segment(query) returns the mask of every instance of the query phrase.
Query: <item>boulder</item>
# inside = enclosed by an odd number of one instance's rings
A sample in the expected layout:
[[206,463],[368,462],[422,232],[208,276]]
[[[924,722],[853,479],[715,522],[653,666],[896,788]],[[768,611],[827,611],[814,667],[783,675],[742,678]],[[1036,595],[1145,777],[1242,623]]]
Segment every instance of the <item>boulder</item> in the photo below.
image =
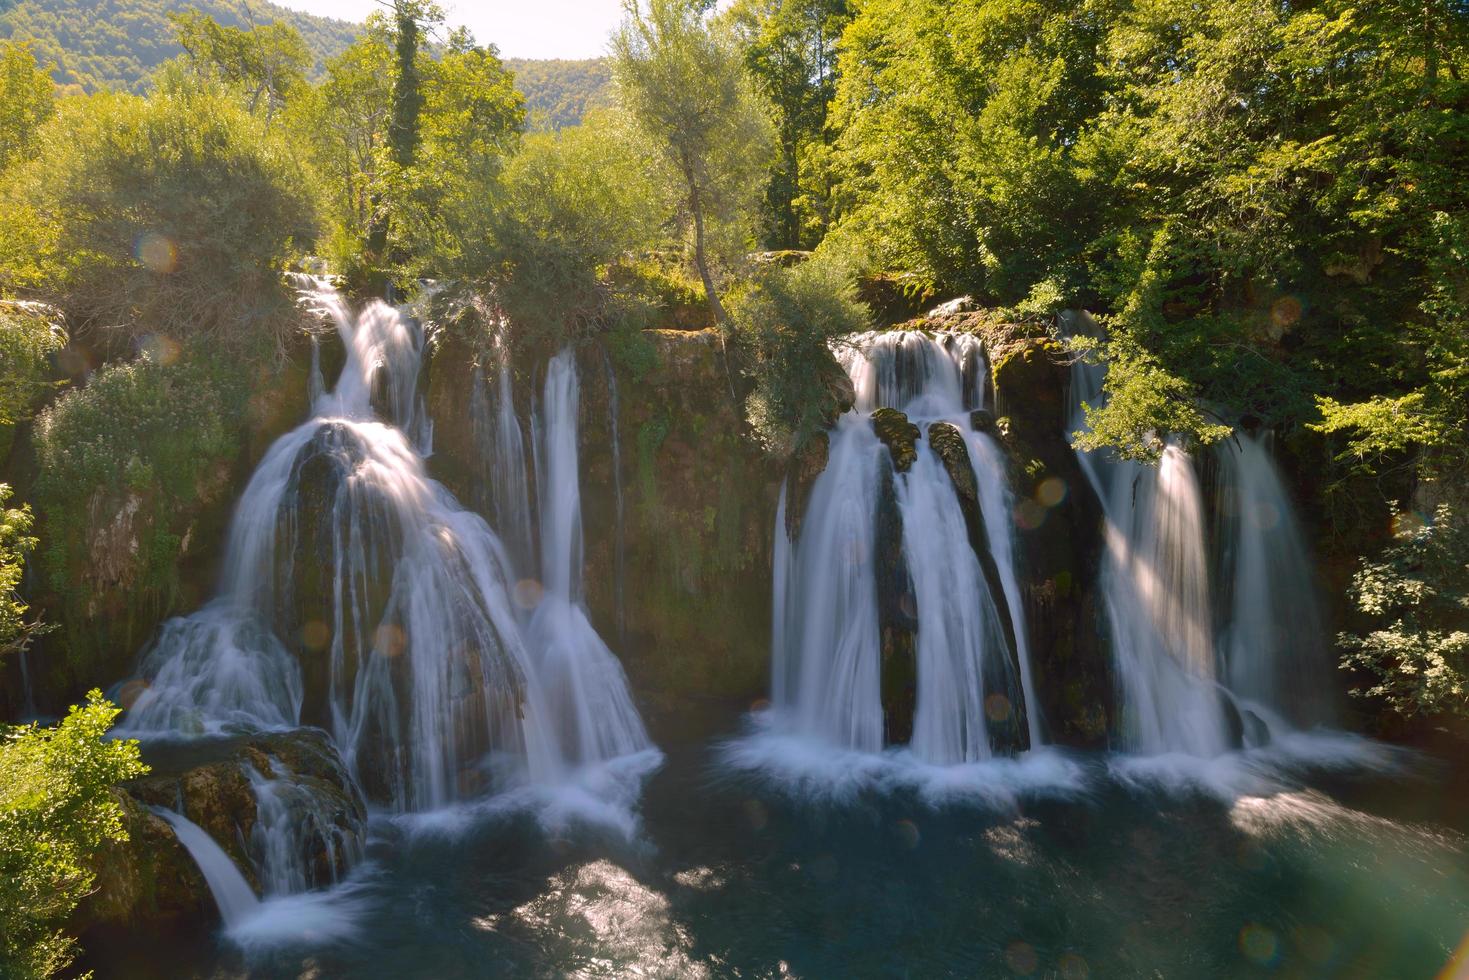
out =
[[916,444],[921,435],[920,431],[903,412],[887,407],[875,409],[871,416],[871,423],[878,438],[889,450],[896,472],[907,472],[917,457]]
[[206,831],[234,861],[251,884],[260,890],[260,856],[252,836],[262,812],[251,777],[283,781],[305,791],[288,796],[286,817],[295,829],[300,852],[295,859],[304,867],[307,885],[325,886],[346,872],[361,853],[365,839],[366,809],[363,797],[326,733],[315,728],[289,731],[145,746],[145,759],[153,771],[124,787],[128,795],[141,804],[176,810]]
[[[955,490],[965,522],[970,544],[976,556],[997,612],[1011,669],[1008,676],[1018,679],[1021,675],[1018,649],[1013,620],[1001,577],[993,555],[966,440],[958,428],[946,421],[930,424],[928,435],[930,447],[939,458]],[[1028,730],[1025,718],[1026,707],[1021,697],[1011,697],[1012,709],[1002,718],[989,718],[991,742],[996,748],[1011,752],[1021,751],[1029,747]],[[992,691],[1005,684],[1005,675],[998,672],[994,678],[987,678],[987,688]]]

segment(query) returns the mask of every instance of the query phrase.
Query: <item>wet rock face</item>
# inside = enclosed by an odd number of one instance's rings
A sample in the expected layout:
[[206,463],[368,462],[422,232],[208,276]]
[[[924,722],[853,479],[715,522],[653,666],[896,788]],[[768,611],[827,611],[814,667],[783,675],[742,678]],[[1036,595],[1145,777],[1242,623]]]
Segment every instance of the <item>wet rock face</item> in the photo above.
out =
[[814,483],[825,469],[829,460],[830,440],[827,432],[821,431],[813,434],[803,441],[792,456],[787,467],[787,485],[786,534],[792,542],[799,539],[800,530]]
[[1096,589],[1102,546],[1100,507],[1070,445],[1067,430],[1069,373],[1061,346],[1048,337],[1016,327],[997,332],[990,346],[996,397],[996,432],[1017,463],[1012,470],[1024,606],[1031,636],[1033,670],[1048,738],[1061,744],[1101,747],[1115,722],[1114,690],[1102,608]]
[[[1020,677],[1019,651],[1012,618],[1001,577],[993,556],[987,527],[984,520],[967,443],[959,429],[950,423],[938,422],[930,425],[927,434],[931,448],[941,461],[954,488],[965,522],[970,544],[976,556],[998,615],[998,621],[1004,636],[1012,677]],[[1009,753],[1029,748],[1024,705],[1016,703],[1003,719],[990,718],[991,742]],[[1002,682],[999,676],[991,689],[998,689]]]
[[302,834],[300,861],[307,870],[308,885],[325,886],[349,869],[365,841],[366,807],[362,796],[326,733],[315,728],[153,747],[144,756],[154,771],[125,787],[128,794],[142,804],[176,810],[205,830],[226,851],[256,889],[261,888],[259,858],[251,843],[260,809],[250,773],[268,780],[281,780],[305,789],[298,805],[312,807],[312,814],[293,814],[293,821],[304,827],[324,824],[315,832]]
[[908,471],[917,457],[916,442],[921,436],[920,431],[903,412],[884,407],[874,411],[871,416],[872,427],[877,436],[889,450],[895,470],[900,473]]
[[76,911],[70,928],[83,934],[98,928],[158,927],[164,921],[204,922],[214,915],[214,903],[201,872],[168,824],[124,790],[115,793],[121,807],[128,841],[107,843],[97,857],[93,869],[96,876],[95,890]]
[[878,494],[874,542],[880,652],[880,682],[884,721],[884,742],[891,745],[905,744],[911,741],[916,710],[917,674],[917,603],[903,548],[903,522],[895,491],[893,465],[884,460],[881,486]]
[[[590,341],[577,347],[580,394],[579,447],[585,565],[584,590],[594,626],[620,658],[645,708],[694,696],[752,700],[765,694],[768,687],[771,553],[778,496],[784,469],[745,432],[744,401],[748,385],[737,364],[727,362],[716,330],[698,328],[642,330],[635,355]],[[466,339],[445,333],[437,339],[427,398],[434,425],[435,454],[428,460],[432,475],[446,483],[462,503],[480,510],[503,540],[507,535],[476,488],[486,463],[468,411],[477,353]],[[529,410],[544,385],[545,355],[517,351],[511,362],[515,404],[530,448]],[[825,468],[824,446],[812,443],[808,468]]]
[[263,778],[287,781],[295,788],[284,814],[299,830],[294,836],[307,887],[325,886],[343,877],[363,851],[367,808],[325,732],[313,729],[150,746],[143,753],[153,772],[117,791],[130,840],[109,846],[99,858],[97,889],[78,913],[76,928],[159,925],[160,920],[211,921],[218,913],[202,875],[167,823],[147,808],[158,807],[178,811],[205,830],[225,851],[257,891],[262,891],[261,858],[254,834],[261,810],[249,776],[252,770]]

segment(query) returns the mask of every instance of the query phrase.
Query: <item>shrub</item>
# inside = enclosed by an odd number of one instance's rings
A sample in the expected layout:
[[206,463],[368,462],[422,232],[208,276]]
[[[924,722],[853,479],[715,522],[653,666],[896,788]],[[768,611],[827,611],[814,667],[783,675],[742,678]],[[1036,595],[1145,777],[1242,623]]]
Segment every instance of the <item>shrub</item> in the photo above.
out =
[[12,287],[54,291],[77,332],[135,338],[156,335],[240,351],[270,349],[296,322],[294,300],[277,271],[293,253],[295,243],[315,234],[314,183],[301,168],[286,140],[221,92],[209,87],[190,91],[162,91],[147,99],[110,93],[64,100],[56,116],[38,132],[38,156],[18,170],[9,202],[16,219],[0,238],[19,237],[19,244],[0,242],[0,254],[35,253],[31,260],[10,273]]
[[1361,670],[1374,677],[1374,681],[1353,691],[1356,696],[1381,699],[1398,716],[1469,716],[1469,580],[1469,529],[1444,505],[1428,523],[1407,515],[1397,515],[1395,541],[1373,562],[1364,559],[1348,591],[1353,604],[1373,628],[1364,634],[1343,633],[1339,638],[1343,669]]
[[63,618],[70,635],[84,628],[92,618],[79,605],[99,600],[85,581],[93,574],[100,519],[111,520],[124,500],[137,507],[130,520],[140,539],[130,543],[134,553],[109,560],[110,587],[134,589],[157,604],[165,604],[176,591],[181,538],[198,509],[201,493],[218,469],[238,452],[238,429],[246,398],[245,378],[224,364],[199,359],[167,361],[167,352],[105,367],[85,387],[68,392],[37,418],[36,447],[39,469],[34,492],[44,520],[43,567],[50,583],[69,607]]
[[11,487],[0,482],[0,655],[23,647],[28,637],[34,634],[36,626],[26,621],[27,605],[22,599],[18,591],[23,574],[26,557],[36,545],[36,539],[28,535],[33,524],[29,507],[9,508],[5,506],[11,495]]
[[120,711],[93,690],[84,706],[75,706],[61,723],[48,729],[32,725],[8,728],[0,742],[0,975],[18,980],[51,976],[71,963],[76,943],[60,931],[62,924],[92,887],[95,876],[91,866],[104,842],[127,840],[121,808],[110,792],[114,784],[146,773],[135,741],[111,740],[104,736]]
[[857,299],[853,278],[845,264],[829,254],[820,253],[805,263],[786,269],[773,269],[733,299],[731,308],[737,342],[749,357],[754,390],[746,402],[746,415],[757,438],[771,452],[784,453],[835,414],[835,392],[846,382],[844,373],[833,357],[832,345],[842,337],[868,329],[872,318],[866,306]]

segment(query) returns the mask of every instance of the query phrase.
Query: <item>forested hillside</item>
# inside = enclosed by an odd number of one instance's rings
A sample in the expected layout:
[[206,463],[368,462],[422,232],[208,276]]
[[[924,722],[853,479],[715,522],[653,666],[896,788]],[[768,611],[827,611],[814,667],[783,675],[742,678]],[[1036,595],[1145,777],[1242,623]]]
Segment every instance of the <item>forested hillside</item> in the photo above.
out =
[[564,59],[529,60],[525,59],[508,59],[505,64],[514,73],[517,88],[525,98],[528,121],[532,127],[556,130],[579,123],[588,109],[606,105],[610,102],[611,69],[605,59],[568,60]]
[[34,53],[43,64],[54,64],[53,77],[61,85],[76,84],[90,91],[106,88],[138,92],[144,88],[147,76],[164,62],[182,52],[167,14],[194,9],[227,26],[245,27],[283,20],[298,31],[315,61],[314,75],[328,59],[348,47],[361,25],[292,11],[272,3],[241,0],[51,0],[0,0],[0,38],[32,41]]

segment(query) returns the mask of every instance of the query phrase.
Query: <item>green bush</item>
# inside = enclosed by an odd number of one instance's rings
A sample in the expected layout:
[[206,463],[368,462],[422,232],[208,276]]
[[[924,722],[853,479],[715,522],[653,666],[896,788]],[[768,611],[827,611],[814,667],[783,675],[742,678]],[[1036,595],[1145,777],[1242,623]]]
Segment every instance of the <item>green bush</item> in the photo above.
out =
[[9,508],[5,506],[11,495],[11,487],[0,482],[0,655],[22,648],[26,638],[34,633],[35,627],[26,620],[27,606],[18,592],[22,577],[26,558],[38,541],[28,535],[32,527],[32,517],[29,507]]
[[509,314],[514,334],[521,341],[554,348],[569,339],[601,332],[615,316],[619,296],[607,276],[609,267],[650,246],[669,207],[645,175],[635,138],[624,118],[612,112],[594,112],[579,126],[527,136],[519,153],[507,163],[488,253],[477,260],[478,272],[495,282],[495,299]]
[[7,728],[0,743],[0,975],[15,980],[50,977],[72,962],[76,943],[61,931],[61,926],[94,884],[93,862],[105,842],[127,840],[121,809],[111,792],[113,785],[146,773],[135,741],[105,738],[119,711],[93,690],[84,706],[74,706],[61,724],[46,729],[35,725]]
[[316,204],[314,186],[278,127],[272,131],[229,96],[206,85],[193,91],[162,91],[147,99],[109,93],[63,100],[57,113],[37,134],[37,156],[18,169],[7,202],[13,217],[0,232],[0,255],[27,258],[0,275],[0,285],[55,293],[75,332],[97,339],[116,338],[108,346],[126,351],[126,341],[154,335],[252,353],[272,349],[297,322],[294,299],[278,272],[299,243],[315,234]]
[[731,309],[737,343],[749,358],[754,390],[747,400],[746,414],[755,435],[768,450],[783,454],[836,414],[835,391],[842,386],[846,375],[834,359],[832,346],[839,338],[868,329],[872,320],[867,307],[857,299],[853,278],[845,265],[829,254],[822,253],[793,268],[771,270],[732,300]]
[[34,492],[44,521],[43,567],[52,588],[62,595],[67,611],[61,618],[72,635],[90,619],[79,604],[95,600],[83,583],[93,564],[92,548],[99,533],[98,520],[109,520],[125,498],[137,503],[132,525],[142,533],[124,583],[156,603],[166,603],[176,590],[181,537],[198,511],[200,492],[215,472],[238,453],[238,431],[247,393],[241,373],[222,363],[189,358],[164,364],[166,357],[146,356],[129,363],[109,365],[95,374],[86,387],[68,392],[37,418],[36,446],[39,468]]
[[47,308],[22,304],[8,304],[0,299],[0,461],[8,454],[13,425],[29,418],[37,402],[45,392],[52,389],[50,358],[66,344],[65,332],[53,320]]
[[1354,690],[1356,696],[1383,700],[1394,713],[1405,718],[1443,716],[1469,717],[1469,590],[1469,529],[1444,505],[1428,523],[1407,514],[1397,515],[1395,539],[1374,562],[1364,559],[1348,591],[1352,602],[1372,628],[1363,634],[1343,633],[1339,638],[1343,669],[1364,671],[1375,680]]

